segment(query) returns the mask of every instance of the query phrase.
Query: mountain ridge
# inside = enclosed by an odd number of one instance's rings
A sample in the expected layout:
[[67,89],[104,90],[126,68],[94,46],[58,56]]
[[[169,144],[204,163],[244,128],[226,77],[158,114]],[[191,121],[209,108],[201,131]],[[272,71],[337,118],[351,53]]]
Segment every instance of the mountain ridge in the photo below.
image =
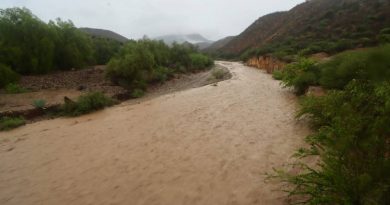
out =
[[222,53],[238,55],[249,49],[258,48],[274,43],[285,41],[291,38],[298,43],[307,41],[334,40],[346,38],[351,39],[351,35],[361,35],[360,38],[368,38],[373,39],[375,34],[385,27],[390,25],[390,9],[388,0],[310,0],[296,6],[288,11],[277,12],[266,15],[259,18],[240,34],[224,46],[217,50]]
[[94,28],[86,27],[82,27],[78,29],[90,35],[95,37],[106,38],[118,41],[122,43],[124,43],[128,41],[129,39],[115,32],[109,30],[103,29]]

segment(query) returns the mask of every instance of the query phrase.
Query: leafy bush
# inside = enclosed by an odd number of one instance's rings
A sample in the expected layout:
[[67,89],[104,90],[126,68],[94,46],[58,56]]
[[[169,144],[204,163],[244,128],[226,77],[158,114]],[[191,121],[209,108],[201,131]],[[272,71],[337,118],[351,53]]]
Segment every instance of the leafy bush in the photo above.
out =
[[111,106],[115,104],[115,101],[112,99],[99,92],[94,92],[86,94],[85,94],[79,97],[76,102],[70,101],[65,103],[62,108],[64,114],[66,115],[73,116],[77,116],[85,114],[105,108]]
[[28,92],[28,90],[24,88],[17,84],[11,83],[9,84],[5,87],[5,89],[7,94],[15,94]]
[[275,80],[282,80],[284,77],[283,71],[278,70],[274,70],[276,71],[273,71],[272,75]]
[[62,21],[60,18],[55,21],[51,21],[47,24],[31,13],[31,11],[25,8],[18,8],[0,9],[0,61],[15,71],[20,74],[40,74],[49,72],[55,69],[62,69],[79,68],[94,61],[93,56],[93,46],[91,38],[74,26],[71,21]]
[[134,89],[131,94],[131,97],[135,98],[139,98],[143,96],[145,95],[143,94],[145,94],[143,90],[139,89]]
[[1,88],[9,84],[17,82],[19,79],[19,75],[8,67],[0,63],[0,88]]
[[382,34],[377,38],[379,38],[379,42],[382,44],[389,44],[390,42],[390,34]]
[[328,62],[324,63],[319,66],[321,70],[320,84],[326,88],[337,89],[341,89],[345,87],[352,79],[370,80],[385,80],[390,79],[390,46],[383,46],[381,47],[358,51],[351,51],[343,53],[338,55]]
[[160,82],[160,83],[164,82],[170,78],[173,72],[170,68],[165,67],[161,66],[160,66],[152,70],[150,81],[153,82]]
[[94,54],[95,63],[100,64],[98,65],[103,65],[107,64],[112,57],[118,53],[122,45],[120,42],[114,40],[96,37],[92,39]]
[[138,89],[145,89],[148,83],[159,82],[164,82],[175,73],[181,72],[183,73],[196,70],[201,70],[210,67],[214,62],[207,56],[199,53],[191,46],[175,44],[170,48],[162,42],[144,39],[139,41],[131,41],[124,45],[117,55],[109,61],[106,71],[106,76],[112,80],[113,82],[121,85],[131,90]]
[[201,70],[209,67],[213,65],[214,64],[212,59],[205,55],[200,53],[192,53],[191,55],[190,53],[191,65],[192,69],[195,70]]
[[319,72],[318,66],[317,65],[315,61],[309,59],[301,58],[298,62],[287,65],[280,76],[283,76],[282,82],[283,81],[284,86],[289,87],[294,87],[296,93],[299,95],[303,94],[307,89],[310,85],[314,85],[318,84]]
[[46,105],[46,101],[42,99],[37,99],[39,100],[34,100],[32,104],[34,107],[40,109],[44,109]]
[[136,42],[130,42],[123,47],[118,56],[111,59],[108,65],[106,70],[106,74],[113,82],[121,84],[121,81],[128,85],[126,87],[133,89],[138,88],[143,88],[147,81],[150,74],[155,66],[154,56],[147,48]]
[[219,68],[214,68],[212,71],[212,76],[216,79],[223,79],[227,73],[228,72],[223,69]]
[[308,116],[316,127],[317,131],[307,137],[306,140],[310,147],[306,149],[300,149],[296,156],[301,157],[319,156],[320,160],[314,167],[303,163],[296,164],[299,168],[300,172],[296,174],[287,173],[279,170],[277,176],[289,184],[294,185],[289,191],[291,197],[300,196],[294,203],[311,204],[387,204],[390,200],[390,160],[389,156],[390,150],[390,126],[390,85],[389,81],[378,82],[370,81],[353,80],[341,91],[332,91],[325,97],[311,97],[303,101],[302,108],[300,115]]
[[5,131],[13,129],[19,127],[23,125],[25,125],[25,120],[21,117],[4,117],[0,119],[0,131]]

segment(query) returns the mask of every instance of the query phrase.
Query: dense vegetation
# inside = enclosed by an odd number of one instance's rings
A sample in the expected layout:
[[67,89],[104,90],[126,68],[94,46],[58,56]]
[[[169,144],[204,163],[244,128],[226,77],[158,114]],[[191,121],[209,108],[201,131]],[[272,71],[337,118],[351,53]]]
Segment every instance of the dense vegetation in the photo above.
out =
[[[0,9],[0,88],[17,81],[20,75],[39,74],[47,73],[54,70],[67,70],[93,64],[108,64],[107,75],[114,82],[129,88],[142,89],[149,83],[166,81],[174,73],[201,70],[211,66],[213,62],[209,57],[197,52],[195,46],[174,44],[170,47],[161,42],[144,39],[139,41],[130,41],[124,45],[120,41],[94,36],[90,36],[76,28],[71,21],[63,21],[59,19],[45,23],[25,8]],[[136,94],[139,95],[140,89]]]
[[[299,59],[298,61],[290,64],[283,70],[279,77],[279,78],[283,80],[284,84],[289,87],[294,87],[296,92],[299,94],[303,94],[310,85],[319,85],[328,89],[343,89],[352,79],[361,80],[374,80],[381,81],[390,79],[390,57],[389,59],[390,51],[390,46],[387,45],[376,48],[372,48],[361,50],[344,52],[335,56],[329,61],[321,64],[317,63],[313,60],[304,58]],[[279,75],[279,70],[275,75]]]
[[276,75],[282,78],[285,85],[295,87],[299,92],[309,85],[321,85],[329,89],[328,94],[321,97],[305,97],[302,101],[302,107],[298,117],[309,117],[315,132],[306,138],[309,147],[298,151],[297,156],[303,158],[314,156],[319,157],[319,162],[314,166],[303,163],[304,160],[295,165],[300,167],[300,172],[296,174],[287,173],[283,171],[278,171],[278,177],[292,186],[289,190],[291,197],[299,196],[293,202],[299,204],[389,204],[390,200],[390,126],[390,45],[365,50],[345,52],[324,63],[317,64],[309,60],[302,60]]
[[73,68],[80,68],[84,66],[97,63],[102,64],[107,63],[110,58],[119,50],[120,43],[108,39],[92,38],[85,33],[76,28],[71,21],[63,21],[59,19],[45,23],[35,16],[27,8],[9,8],[7,9],[0,9],[0,61],[2,64],[0,66],[0,87],[4,86],[9,83],[14,82],[18,79],[17,74],[43,74],[57,69],[66,70]]
[[254,56],[270,55],[284,61],[290,62],[295,60],[300,57],[304,57],[313,54],[317,53],[324,52],[328,54],[336,54],[343,51],[350,49],[374,46],[389,43],[390,41],[390,28],[384,28],[378,33],[374,34],[371,32],[365,32],[352,34],[339,39],[338,38],[332,39],[312,39],[288,38],[284,40],[277,42],[268,44],[264,46],[257,48],[252,48],[247,50],[241,54],[240,59],[245,61]]
[[107,76],[114,82],[130,89],[144,89],[148,83],[163,82],[170,78],[175,73],[181,73],[192,72],[205,69],[213,65],[213,60],[207,56],[197,52],[196,48],[190,45],[186,45],[174,44],[170,47],[165,44],[161,41],[156,41],[145,39],[137,41],[130,41],[120,50],[119,54],[110,60],[106,72]]
[[87,93],[79,97],[76,102],[70,101],[66,101],[64,105],[62,106],[61,111],[63,115],[72,116],[77,116],[89,113],[114,105],[116,102],[112,99],[106,96],[100,92],[90,92],[92,93]]
[[13,129],[24,125],[25,124],[25,120],[23,118],[19,117],[4,117],[0,118],[0,131],[5,131]]

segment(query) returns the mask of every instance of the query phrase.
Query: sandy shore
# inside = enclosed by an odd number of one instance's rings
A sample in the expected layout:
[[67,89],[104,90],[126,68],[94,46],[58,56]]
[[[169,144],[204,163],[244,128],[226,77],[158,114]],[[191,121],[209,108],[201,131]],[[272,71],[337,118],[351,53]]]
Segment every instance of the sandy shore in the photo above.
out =
[[171,205],[265,204],[279,205],[285,203],[284,193],[273,191],[278,185],[264,182],[264,173],[292,160],[290,157],[297,148],[303,144],[303,138],[309,130],[295,121],[296,98],[289,92],[281,88],[278,82],[262,71],[246,67],[238,63],[217,62],[228,67],[233,75],[231,79],[220,83],[161,96],[138,104],[122,104],[106,110],[77,118],[65,118],[39,122],[8,132],[0,133],[0,204],[5,205],[33,204],[80,205],[92,204]]

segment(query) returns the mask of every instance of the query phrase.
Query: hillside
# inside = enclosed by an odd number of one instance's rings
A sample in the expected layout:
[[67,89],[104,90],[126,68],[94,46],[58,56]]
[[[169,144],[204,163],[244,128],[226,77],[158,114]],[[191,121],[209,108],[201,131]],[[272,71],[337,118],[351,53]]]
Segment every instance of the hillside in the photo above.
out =
[[200,34],[196,34],[178,35],[174,34],[172,35],[167,35],[161,36],[154,38],[157,40],[161,40],[165,42],[166,44],[170,45],[175,42],[181,44],[187,42],[196,45],[198,44],[203,46],[206,42],[207,43],[206,46],[213,41],[207,39],[201,35]]
[[206,47],[203,49],[207,52],[212,52],[216,51],[221,48],[228,44],[231,40],[235,38],[235,36],[229,36],[214,42],[207,47]]
[[[219,49],[220,53],[238,55],[249,49],[273,46],[283,46],[294,43],[293,49],[298,50],[303,49],[312,43],[324,40],[336,42],[342,39],[349,39],[351,44],[374,44],[377,36],[381,29],[390,26],[390,8],[388,0],[311,0],[301,4],[286,12],[278,12],[261,17],[251,25],[243,32],[226,45]],[[284,52],[292,52],[288,50]]]
[[129,40],[129,39],[119,34],[109,30],[99,29],[93,28],[89,28],[85,27],[83,28],[79,28],[80,30],[89,34],[96,37],[106,38],[116,40],[123,43]]

